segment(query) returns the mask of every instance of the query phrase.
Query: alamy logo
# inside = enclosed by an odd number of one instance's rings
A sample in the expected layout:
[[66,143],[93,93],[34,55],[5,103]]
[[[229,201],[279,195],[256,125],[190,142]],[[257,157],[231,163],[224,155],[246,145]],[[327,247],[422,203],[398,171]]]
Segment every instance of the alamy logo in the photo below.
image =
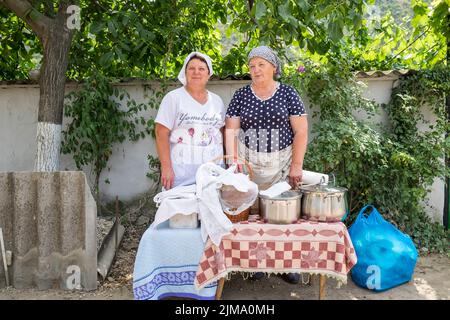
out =
[[381,270],[379,266],[375,265],[371,265],[367,267],[366,273],[371,274],[367,279],[366,281],[366,285],[368,289],[375,289],[379,290],[381,287]]
[[72,290],[76,289],[77,290],[81,290],[81,271],[79,266],[75,265],[69,265],[67,269],[66,273],[71,275],[69,275],[66,280],[66,285],[67,289]]
[[80,30],[80,11],[81,11],[80,7],[79,7],[75,5],[71,5],[67,7],[67,14],[70,14],[67,20],[67,28],[71,30],[75,29]]

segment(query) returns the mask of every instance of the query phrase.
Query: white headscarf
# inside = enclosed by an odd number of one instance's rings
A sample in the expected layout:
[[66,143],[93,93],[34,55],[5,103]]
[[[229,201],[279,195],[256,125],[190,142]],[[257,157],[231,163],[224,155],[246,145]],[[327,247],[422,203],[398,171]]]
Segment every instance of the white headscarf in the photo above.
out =
[[180,82],[184,85],[186,85],[186,67],[188,63],[193,56],[198,56],[204,59],[205,59],[206,62],[209,69],[209,77],[211,77],[213,73],[212,64],[210,57],[206,55],[199,52],[192,52],[185,58],[183,66],[178,75],[178,78]]

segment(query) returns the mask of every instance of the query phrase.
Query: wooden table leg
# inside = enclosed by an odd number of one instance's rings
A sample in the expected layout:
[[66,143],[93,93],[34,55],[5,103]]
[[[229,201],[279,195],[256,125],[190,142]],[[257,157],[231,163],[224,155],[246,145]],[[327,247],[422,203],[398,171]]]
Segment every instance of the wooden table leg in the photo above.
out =
[[215,297],[216,300],[221,300],[221,298],[225,281],[225,277],[222,278],[221,277],[218,283],[217,289]]
[[325,291],[326,285],[326,281],[327,279],[326,275],[320,275],[320,278],[319,283],[320,281],[319,290],[319,300],[323,300],[325,296],[326,290]]

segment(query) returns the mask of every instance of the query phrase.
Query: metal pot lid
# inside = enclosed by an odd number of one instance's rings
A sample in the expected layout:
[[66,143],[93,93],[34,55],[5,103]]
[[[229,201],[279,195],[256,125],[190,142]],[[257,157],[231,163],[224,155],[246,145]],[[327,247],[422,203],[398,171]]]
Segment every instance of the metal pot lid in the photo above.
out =
[[326,184],[315,184],[317,185],[312,185],[308,186],[300,187],[301,192],[308,192],[325,193],[327,194],[340,193],[348,191],[348,189],[347,188],[339,187],[329,186]]
[[259,195],[259,197],[263,199],[278,200],[292,200],[300,198],[302,195],[300,192],[291,190],[288,190],[275,197],[270,197],[263,195]]

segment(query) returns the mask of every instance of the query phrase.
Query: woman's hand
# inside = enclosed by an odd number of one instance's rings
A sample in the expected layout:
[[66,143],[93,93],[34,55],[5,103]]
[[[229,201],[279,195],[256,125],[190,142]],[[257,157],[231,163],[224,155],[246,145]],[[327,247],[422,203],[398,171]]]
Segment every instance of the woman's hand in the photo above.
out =
[[236,158],[233,159],[233,164],[236,165],[236,169],[235,172],[238,173],[243,173],[243,164]]
[[243,165],[241,164],[237,164],[236,162],[236,173],[243,173]]
[[157,152],[161,163],[161,182],[163,187],[167,190],[172,188],[174,181],[175,176],[173,170],[171,162],[170,153],[170,144],[169,139],[171,131],[170,129],[159,123],[156,123],[155,127]]
[[226,126],[223,137],[224,137],[225,152],[228,156],[230,158],[230,162],[237,165],[236,172],[240,173],[243,172],[243,168],[242,163],[239,163],[237,155],[238,153],[238,135],[240,128],[240,118],[231,118],[227,117],[225,120]]
[[292,163],[290,168],[289,175],[289,183],[293,189],[297,189],[297,188],[299,184],[302,180],[302,164],[294,163]]
[[171,166],[163,166],[161,169],[161,180],[163,187],[167,190],[171,189],[173,185],[175,176],[174,173],[174,172]]

